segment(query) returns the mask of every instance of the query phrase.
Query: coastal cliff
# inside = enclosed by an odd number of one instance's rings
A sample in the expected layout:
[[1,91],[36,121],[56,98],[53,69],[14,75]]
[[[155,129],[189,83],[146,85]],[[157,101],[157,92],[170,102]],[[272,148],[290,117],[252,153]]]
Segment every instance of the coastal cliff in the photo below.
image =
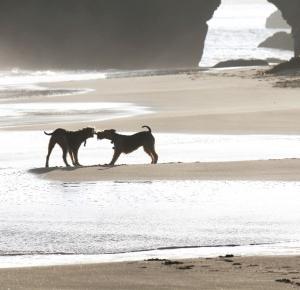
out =
[[298,0],[267,0],[277,6],[280,10],[281,11],[284,18],[287,22],[292,28],[292,32],[294,40],[294,48],[295,56],[300,56],[300,20],[299,16],[300,10],[300,1]]
[[123,0],[23,0],[1,0],[0,5],[0,68],[14,67],[46,69],[135,69],[196,67],[200,61],[208,28],[206,23],[220,4],[221,0]]

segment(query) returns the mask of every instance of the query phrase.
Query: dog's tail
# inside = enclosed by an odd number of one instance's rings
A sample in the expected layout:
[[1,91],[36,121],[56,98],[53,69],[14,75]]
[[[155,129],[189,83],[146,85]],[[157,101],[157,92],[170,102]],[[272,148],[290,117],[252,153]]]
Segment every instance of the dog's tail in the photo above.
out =
[[144,128],[148,129],[150,133],[152,132],[151,128],[148,126],[142,126],[142,128]]
[[53,132],[52,133],[48,133],[44,131],[44,134],[48,136],[52,136]]

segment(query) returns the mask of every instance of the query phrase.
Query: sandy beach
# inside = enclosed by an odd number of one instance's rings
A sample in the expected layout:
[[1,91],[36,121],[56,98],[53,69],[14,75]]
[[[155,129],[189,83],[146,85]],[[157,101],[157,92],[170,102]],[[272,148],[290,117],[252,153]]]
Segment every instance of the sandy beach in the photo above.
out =
[[[292,88],[282,88],[274,87],[278,81],[285,82],[291,78],[285,77],[264,77],[259,75],[265,68],[251,69],[252,68],[210,72],[196,72],[184,74],[111,79],[71,82],[55,84],[46,84],[47,87],[53,87],[63,89],[93,89],[90,93],[69,96],[35,97],[23,102],[50,102],[54,103],[77,102],[114,102],[131,103],[147,107],[153,113],[129,118],[124,118],[104,121],[78,122],[72,119],[66,124],[60,125],[70,129],[77,129],[87,125],[95,125],[98,130],[110,128],[114,128],[118,131],[139,131],[141,126],[146,124],[153,128],[153,132],[163,132],[215,134],[298,134],[300,130],[298,125],[300,105],[298,89]],[[57,128],[51,124],[16,126],[13,130],[40,130]]]
[[[140,131],[142,125],[147,124],[156,132],[186,133],[195,134],[300,134],[300,128],[298,124],[300,120],[300,102],[298,89],[288,87],[283,89],[275,86],[278,82],[285,83],[292,79],[297,80],[297,77],[274,77],[263,76],[264,68],[234,69],[206,72],[196,72],[174,75],[123,78],[78,82],[69,82],[58,85],[63,89],[73,89],[92,88],[93,92],[81,95],[56,97],[47,100],[43,99],[35,99],[40,102],[119,102],[136,104],[149,108],[149,114],[125,118],[118,118],[110,120],[79,123],[74,120],[61,126],[70,129],[78,129],[86,125],[94,126],[99,130],[114,128],[119,132]],[[171,180],[198,179],[205,180],[282,180],[299,181],[298,160],[271,160],[267,161],[228,163],[165,164],[152,167],[147,165],[133,166],[124,166],[113,168],[102,167],[78,168],[74,169],[52,168],[50,170],[38,169],[32,171],[46,179],[69,181],[122,180],[130,178],[140,180],[146,179]],[[53,130],[55,126],[42,124],[23,127],[17,126],[12,130]]]
[[152,165],[120,165],[112,167],[108,166],[94,166],[78,168],[67,168],[63,167],[57,168],[40,168],[31,170],[30,172],[42,178],[65,182],[104,181],[109,181],[113,180],[122,181],[135,180],[135,181],[168,180],[241,180],[264,181],[300,181],[299,172],[300,160],[296,159],[285,159],[283,160],[251,161],[231,162],[185,163],[175,163]]
[[212,259],[177,260],[128,262],[108,264],[67,266],[68,267],[56,267],[9,269],[0,271],[1,289],[44,290],[91,289],[126,289],[130,290],[137,289],[189,289],[206,290],[210,289],[239,290],[250,290],[254,289],[275,290],[298,289],[300,285],[300,257],[232,257],[228,256]]
[[[119,102],[132,103],[147,107],[152,113],[145,115],[103,121],[79,122],[73,120],[60,126],[69,129],[78,129],[88,125],[95,125],[98,130],[109,128],[114,128],[121,132],[140,130],[141,125],[150,125],[154,132],[214,134],[299,134],[300,108],[299,89],[274,87],[277,81],[286,82],[285,77],[263,77],[257,73],[262,69],[248,69],[205,73],[202,72],[174,75],[110,79],[104,80],[60,83],[58,87],[75,89],[90,88],[94,90],[86,94],[45,98],[34,97],[36,102]],[[299,256],[287,257],[244,257],[186,260],[167,266],[164,261],[148,261],[106,264],[10,269],[0,269],[1,289],[171,289],[279,289],[293,289],[300,286]],[[96,166],[77,168],[67,168],[55,167],[47,169],[43,168],[32,169],[30,173],[40,178],[65,182],[124,180],[245,180],[268,181],[300,181],[299,159],[259,161],[176,163],[152,165],[122,165],[114,167]],[[54,130],[53,125],[35,124],[31,126],[17,126],[8,130]]]

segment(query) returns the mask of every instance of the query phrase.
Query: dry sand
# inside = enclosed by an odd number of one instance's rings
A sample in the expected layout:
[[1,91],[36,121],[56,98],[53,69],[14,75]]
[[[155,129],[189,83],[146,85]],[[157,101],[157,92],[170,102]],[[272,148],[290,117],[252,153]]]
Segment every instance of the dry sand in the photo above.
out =
[[[138,131],[141,125],[147,124],[153,128],[154,132],[174,132],[224,134],[300,134],[300,98],[298,89],[273,87],[275,83],[286,79],[273,77],[263,78],[255,76],[256,70],[251,70],[209,74],[197,73],[149,77],[142,77],[66,83],[52,86],[63,88],[92,88],[96,91],[84,95],[55,97],[43,100],[36,97],[35,101],[68,102],[84,101],[89,102],[129,102],[148,107],[154,110],[153,114],[123,119],[118,119],[95,123],[99,129],[114,128],[120,131]],[[268,257],[234,258],[233,262],[222,259],[185,261],[183,265],[166,266],[159,262],[142,262],[22,269],[0,270],[0,289],[186,289],[228,289],[232,290],[261,289],[292,289],[299,288],[300,276],[300,257]],[[174,164],[121,166],[112,168],[96,167],[68,169],[36,169],[34,173],[44,178],[67,181],[144,179],[148,180],[163,179],[221,179],[230,180],[234,179],[247,180],[299,180],[300,160],[271,160],[261,161],[217,163]],[[78,129],[88,124],[74,122],[61,126],[71,129]],[[19,127],[14,129],[53,129],[52,125],[35,126],[23,128]],[[188,265],[194,265],[189,269],[179,269]],[[286,279],[276,283],[276,279]]]
[[76,289],[80,290],[121,289],[135,290],[157,289],[208,290],[212,289],[221,290],[275,290],[298,289],[300,284],[300,257],[251,257],[247,258],[235,257],[226,257],[228,258],[202,259],[175,261],[148,261],[90,265],[65,266],[0,270],[0,289],[23,290],[70,290]]

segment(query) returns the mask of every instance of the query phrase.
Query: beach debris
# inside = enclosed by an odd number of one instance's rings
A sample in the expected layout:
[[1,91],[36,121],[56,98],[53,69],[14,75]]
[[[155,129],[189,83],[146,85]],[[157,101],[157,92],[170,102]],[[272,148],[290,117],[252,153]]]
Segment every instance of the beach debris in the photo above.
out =
[[300,286],[300,283],[299,282],[295,282],[291,280],[286,278],[281,278],[283,279],[276,279],[275,282],[283,283],[292,285],[296,286]]
[[223,259],[224,263],[225,262],[233,263],[234,261],[230,259]]
[[229,60],[220,62],[216,64],[213,68],[220,68],[237,67],[256,66],[268,66],[269,64],[266,60],[256,59],[232,59],[234,60]]
[[161,262],[168,261],[166,259],[152,258],[151,259],[147,259],[143,261],[152,262]]
[[162,265],[168,266],[175,265],[181,265],[185,263],[178,261],[174,261],[166,259],[153,258],[151,259],[146,260],[144,261],[153,262],[162,262]]
[[223,260],[225,262],[233,263],[234,261],[230,258],[234,258],[234,255],[230,254],[228,254],[224,256],[219,256],[219,258]]
[[224,256],[219,256],[219,258],[234,258],[234,255],[232,254],[227,254]]
[[178,267],[175,269],[182,270],[190,270],[194,268],[196,266],[192,265],[188,265],[184,266]]
[[300,88],[300,79],[293,79],[295,80],[291,80],[277,81],[274,86],[274,87],[283,88]]
[[162,263],[162,264],[167,266],[176,265],[180,265],[185,263],[178,261],[167,260]]

